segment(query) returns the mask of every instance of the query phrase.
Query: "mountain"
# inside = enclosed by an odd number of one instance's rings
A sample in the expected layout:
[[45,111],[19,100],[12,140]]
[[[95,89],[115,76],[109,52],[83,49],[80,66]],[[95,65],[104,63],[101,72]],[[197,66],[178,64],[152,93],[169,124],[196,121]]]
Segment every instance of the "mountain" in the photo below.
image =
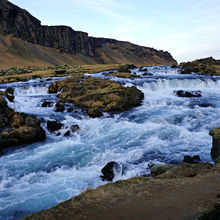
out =
[[[127,42],[104,38],[89,37],[88,33],[73,30],[71,27],[65,26],[51,26],[41,25],[41,22],[27,11],[22,9],[6,0],[0,0],[0,67],[10,66],[11,63],[24,66],[29,65],[43,65],[67,63],[68,64],[80,64],[111,63],[134,63],[139,65],[150,64],[175,64],[176,62],[168,52],[147,47],[140,46]],[[11,61],[8,63],[8,59]]]

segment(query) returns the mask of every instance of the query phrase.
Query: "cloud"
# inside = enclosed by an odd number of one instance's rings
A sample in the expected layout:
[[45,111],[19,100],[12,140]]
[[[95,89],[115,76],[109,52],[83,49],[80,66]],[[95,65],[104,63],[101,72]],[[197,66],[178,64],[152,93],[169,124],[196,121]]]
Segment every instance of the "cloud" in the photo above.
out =
[[[113,0],[66,0],[70,3],[78,4],[81,7],[98,12],[111,17],[115,19],[119,19],[123,21],[127,21],[131,19],[129,18],[131,17],[123,15],[123,13],[122,12],[126,10],[132,10],[132,9],[127,3],[126,5],[122,4],[117,1]],[[120,13],[116,11],[120,10]]]

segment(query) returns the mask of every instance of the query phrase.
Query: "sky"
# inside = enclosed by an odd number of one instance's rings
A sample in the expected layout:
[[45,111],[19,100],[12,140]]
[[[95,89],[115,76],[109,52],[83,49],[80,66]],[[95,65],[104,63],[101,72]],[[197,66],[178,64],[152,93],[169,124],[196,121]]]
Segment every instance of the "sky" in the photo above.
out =
[[200,58],[211,56],[220,60],[220,0],[38,0],[34,1],[30,0],[8,0],[20,7],[27,10],[41,21],[43,25],[65,25],[70,26],[75,30],[88,32],[90,36],[112,38],[119,40],[128,41],[143,46],[151,47],[162,50],[169,51],[178,62],[188,61]]

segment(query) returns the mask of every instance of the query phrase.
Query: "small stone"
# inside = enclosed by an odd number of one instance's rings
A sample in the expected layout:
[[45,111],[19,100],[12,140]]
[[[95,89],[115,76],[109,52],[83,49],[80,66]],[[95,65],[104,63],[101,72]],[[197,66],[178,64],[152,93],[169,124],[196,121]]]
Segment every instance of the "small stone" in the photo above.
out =
[[70,128],[71,132],[74,133],[80,129],[81,128],[77,125],[72,125]]
[[187,155],[183,157],[185,158],[184,159],[183,162],[193,164],[200,163],[201,161],[200,156],[198,155],[196,155],[192,157],[188,155]]
[[42,103],[42,107],[52,107],[53,106],[53,102],[45,101]]

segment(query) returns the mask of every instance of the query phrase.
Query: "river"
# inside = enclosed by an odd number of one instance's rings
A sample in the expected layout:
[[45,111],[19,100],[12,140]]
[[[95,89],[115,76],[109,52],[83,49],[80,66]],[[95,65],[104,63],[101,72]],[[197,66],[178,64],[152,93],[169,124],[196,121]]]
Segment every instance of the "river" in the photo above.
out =
[[[105,76],[109,71],[93,74],[93,77],[109,78],[121,82],[125,87],[134,85],[144,93],[145,97],[141,106],[119,114],[111,115],[106,112],[102,118],[90,118],[83,112],[73,106],[75,112],[55,112],[55,106],[43,108],[42,103],[46,100],[56,103],[57,99],[56,94],[48,94],[48,87],[54,81],[62,78],[50,78],[30,80],[25,82],[9,83],[0,85],[0,91],[8,87],[13,87],[15,91],[15,99],[14,104],[8,103],[12,108],[35,116],[41,120],[42,127],[46,130],[47,137],[46,141],[8,150],[6,154],[0,157],[0,219],[16,219],[37,211],[50,208],[61,202],[79,194],[89,188],[94,188],[105,183],[100,178],[101,170],[105,164],[111,161],[117,161],[123,168],[123,172],[117,174],[113,181],[141,175],[149,175],[149,166],[158,163],[180,163],[185,155],[200,155],[202,161],[213,162],[210,155],[212,141],[209,131],[214,128],[220,126],[220,77],[203,76],[194,74],[188,75],[179,74],[179,69],[174,69],[169,66],[156,66],[147,68],[152,75],[144,75],[138,68],[131,71],[138,74],[141,78],[127,79]],[[192,98],[183,98],[175,95],[173,91],[182,89],[187,90],[198,90],[202,91],[202,97]],[[60,132],[60,136],[47,131],[46,120],[55,120],[61,122],[65,125]],[[68,137],[62,136],[71,126],[76,124],[80,126],[80,130]]]

